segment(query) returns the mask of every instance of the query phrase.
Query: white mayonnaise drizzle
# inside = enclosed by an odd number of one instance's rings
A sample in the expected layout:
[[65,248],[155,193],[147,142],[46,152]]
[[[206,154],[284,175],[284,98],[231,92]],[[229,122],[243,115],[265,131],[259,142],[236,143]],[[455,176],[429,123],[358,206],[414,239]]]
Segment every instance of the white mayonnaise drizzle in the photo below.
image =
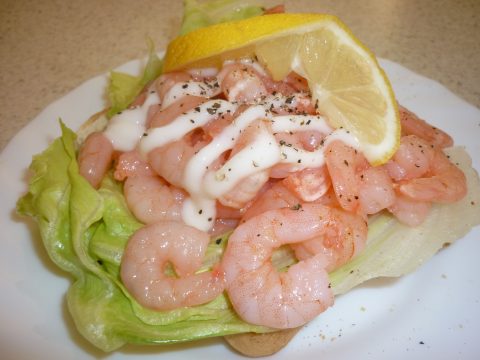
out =
[[189,160],[186,166],[183,178],[184,187],[192,197],[182,212],[183,219],[187,224],[206,231],[212,226],[211,219],[215,217],[215,200],[228,192],[243,179],[260,171],[267,169],[277,163],[280,157],[279,148],[273,135],[266,131],[262,131],[256,135],[254,142],[248,145],[229,160],[217,171],[209,171],[209,166],[225,151],[233,148],[243,130],[256,120],[264,117],[265,109],[261,106],[254,106],[247,109],[208,144]]
[[[324,148],[333,141],[338,139],[355,148],[359,148],[359,141],[344,129],[333,130],[322,116],[314,115],[276,115],[280,108],[282,113],[291,111],[304,99],[305,95],[286,96],[279,94],[260,98],[257,102],[245,110],[187,162],[183,176],[183,188],[190,194],[183,203],[182,218],[185,223],[207,232],[214,224],[216,213],[216,200],[232,191],[242,180],[270,168],[279,163],[287,163],[292,165],[294,171],[323,166],[325,162]],[[184,113],[166,125],[146,130],[145,126],[149,107],[160,103],[157,93],[151,92],[142,106],[126,110],[112,118],[104,134],[113,142],[115,150],[126,151],[133,150],[136,146],[144,156],[154,149],[178,140],[194,129],[201,127],[225,113],[233,114],[238,110],[238,104],[222,100],[210,100]],[[219,77],[208,82],[187,81],[175,84],[166,94],[162,103],[162,109],[187,95],[207,97],[215,96],[220,92],[221,73],[216,73],[208,70]],[[282,142],[278,143],[273,134],[284,132],[293,133],[303,131],[317,131],[325,135],[321,145],[312,152]],[[219,169],[210,168],[222,154],[234,147],[244,130],[256,120],[269,121],[273,135],[265,126],[260,126],[249,144],[229,158]],[[259,73],[266,74],[258,63],[245,60],[246,64],[254,66]],[[195,69],[195,73],[201,73],[201,69]]]
[[115,150],[126,152],[135,149],[138,142],[144,134],[146,127],[147,114],[150,106],[159,104],[160,100],[156,91],[150,91],[144,103],[140,106],[125,110],[113,116],[110,120],[107,127],[104,131],[105,136],[111,141]]
[[180,99],[185,96],[196,96],[210,98],[218,95],[221,91],[220,87],[216,79],[211,81],[194,81],[180,82],[171,87],[164,97],[162,103],[161,108],[164,109],[169,106],[176,101]]
[[321,147],[313,151],[309,151],[297,148],[289,144],[280,144],[282,157],[280,162],[285,163],[295,164],[291,171],[299,171],[308,168],[314,168],[322,166],[325,162],[324,153],[324,148],[334,140],[339,140],[357,149],[359,148],[359,141],[347,131],[343,129],[337,129],[333,131],[324,118],[318,115],[290,115],[286,116],[278,116],[273,118],[272,123],[272,129],[274,133],[285,132],[295,132],[311,130],[315,130],[326,135]]
[[169,124],[159,127],[149,129],[142,138],[139,145],[140,153],[147,154],[154,149],[180,139],[186,134],[191,131],[206,124],[217,117],[224,113],[234,113],[238,106],[224,100],[211,100],[202,104],[196,108],[190,110],[181,115]]

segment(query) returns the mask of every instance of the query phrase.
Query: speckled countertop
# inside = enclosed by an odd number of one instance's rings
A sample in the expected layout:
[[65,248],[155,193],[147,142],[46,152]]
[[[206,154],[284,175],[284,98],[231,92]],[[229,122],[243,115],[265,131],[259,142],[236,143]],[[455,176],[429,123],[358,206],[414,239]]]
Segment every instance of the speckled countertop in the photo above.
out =
[[[72,90],[86,80],[128,61],[145,55],[145,35],[153,38],[158,49],[162,49],[179,29],[182,7],[182,1],[158,0],[86,0],[82,1],[66,0],[1,0],[0,8],[0,150],[4,148],[10,139],[48,104]],[[380,57],[388,58],[441,83],[455,93],[480,108],[480,0],[361,0],[285,1],[288,12],[325,12],[337,15],[349,26],[358,37]],[[281,1],[263,1],[268,7]]]

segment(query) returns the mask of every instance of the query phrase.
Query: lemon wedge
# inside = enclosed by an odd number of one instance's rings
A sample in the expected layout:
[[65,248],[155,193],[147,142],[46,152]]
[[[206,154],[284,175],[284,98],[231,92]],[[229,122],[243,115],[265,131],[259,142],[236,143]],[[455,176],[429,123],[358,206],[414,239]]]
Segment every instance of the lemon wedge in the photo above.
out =
[[275,80],[280,80],[293,70],[306,78],[319,113],[326,116],[331,125],[336,128],[342,127],[350,131],[359,141],[362,152],[373,166],[385,163],[394,153],[399,145],[400,133],[400,123],[397,105],[391,85],[372,52],[365,47],[337,17],[323,14],[273,14],[250,18],[245,20],[223,23],[200,29],[174,39],[169,45],[165,56],[164,71],[171,71],[189,68],[210,67],[220,67],[225,60],[255,56],[268,70]]

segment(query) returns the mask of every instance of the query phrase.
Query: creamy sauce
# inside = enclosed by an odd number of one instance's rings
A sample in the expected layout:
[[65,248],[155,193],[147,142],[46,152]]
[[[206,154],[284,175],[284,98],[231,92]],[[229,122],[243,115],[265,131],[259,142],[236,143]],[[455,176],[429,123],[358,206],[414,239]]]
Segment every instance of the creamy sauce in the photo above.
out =
[[144,103],[140,106],[125,110],[113,116],[110,120],[107,127],[104,132],[105,136],[111,141],[114,148],[116,150],[124,152],[134,150],[138,142],[142,137],[146,129],[147,114],[150,106],[159,104],[160,100],[156,91],[150,91]]
[[162,102],[161,108],[164,109],[183,97],[188,95],[195,96],[210,98],[218,95],[221,91],[219,84],[215,79],[211,81],[201,81],[203,82],[194,81],[180,82],[175,84],[165,95]]
[[156,148],[180,139],[189,132],[197,128],[205,125],[210,121],[225,113],[234,113],[238,106],[224,100],[210,100],[193,109],[186,112],[178,117],[170,123],[164,126],[149,129],[142,138],[139,145],[140,153],[145,154]]
[[[324,148],[334,140],[340,140],[355,148],[359,147],[358,140],[343,129],[332,130],[324,118],[317,115],[277,115],[290,112],[305,99],[305,95],[300,94],[288,97],[281,95],[271,95],[259,98],[257,102],[245,110],[220,132],[212,141],[202,148],[187,162],[183,176],[183,188],[190,194],[183,203],[182,216],[185,223],[206,232],[214,225],[216,214],[216,200],[232,191],[242,180],[268,169],[279,163],[290,163],[294,171],[322,166],[325,162]],[[105,134],[113,142],[115,150],[126,151],[133,150],[136,146],[144,156],[154,149],[178,140],[193,130],[202,126],[224,114],[234,114],[238,109],[238,104],[219,99],[208,101],[182,114],[168,124],[157,128],[145,129],[148,110],[149,106],[161,104],[156,92],[151,92],[142,106],[126,110],[112,118]],[[166,94],[161,105],[163,109],[186,95],[202,96],[209,98],[217,95],[220,91],[221,71],[217,78],[207,82],[188,81],[175,84]],[[308,151],[277,140],[273,134],[280,133],[294,134],[302,131],[316,131],[325,135],[321,145],[313,151]],[[258,120],[265,121],[264,125],[260,124],[250,142],[232,156],[223,164],[213,168],[216,161],[227,151],[233,149],[245,129]],[[260,74],[263,70],[259,64],[257,70]],[[243,87],[240,81],[236,86]]]
[[214,210],[215,200],[228,192],[243,179],[260,171],[267,169],[278,162],[280,155],[278,146],[275,139],[269,131],[261,131],[255,135],[255,140],[233,156],[219,169],[215,171],[210,170],[209,166],[225,151],[233,148],[243,130],[253,122],[264,117],[265,109],[261,106],[254,106],[247,109],[208,144],[192,157],[186,166],[183,180],[185,189],[192,196],[183,214],[185,223],[203,230],[207,230],[212,226],[211,219],[215,217]]

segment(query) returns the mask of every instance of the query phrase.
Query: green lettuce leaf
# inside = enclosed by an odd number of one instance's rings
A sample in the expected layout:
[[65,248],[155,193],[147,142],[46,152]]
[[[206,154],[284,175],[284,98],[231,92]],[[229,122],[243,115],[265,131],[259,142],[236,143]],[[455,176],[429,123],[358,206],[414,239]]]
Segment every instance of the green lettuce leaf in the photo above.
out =
[[[57,266],[71,274],[73,282],[67,293],[68,308],[80,333],[98,348],[111,352],[126,343],[169,343],[249,331],[264,332],[268,329],[243,322],[235,313],[224,294],[206,305],[163,312],[158,312],[143,308],[126,291],[119,278],[120,263],[126,242],[136,229],[142,226],[129,211],[122,194],[122,185],[115,181],[111,175],[106,176],[98,192],[79,174],[75,150],[75,134],[62,124],[62,136],[54,141],[44,152],[34,157],[30,169],[32,173],[29,190],[17,203],[17,210],[20,214],[32,216],[37,220],[45,247],[50,257]],[[205,264],[200,271],[208,269],[219,260],[226,243],[226,238],[214,238],[208,248]]]
[[127,108],[139,94],[145,86],[156,78],[161,74],[163,61],[158,56],[155,51],[155,48],[152,39],[148,38],[147,42],[149,54],[142,76],[136,76],[111,70],[109,86],[107,90],[107,96],[110,102],[110,108],[107,114],[109,118],[115,114]]
[[257,1],[225,0],[202,1],[196,0],[184,0],[184,14],[180,34],[183,35],[196,29],[223,22],[245,19],[251,17],[261,15],[264,11],[263,7],[259,6]]

